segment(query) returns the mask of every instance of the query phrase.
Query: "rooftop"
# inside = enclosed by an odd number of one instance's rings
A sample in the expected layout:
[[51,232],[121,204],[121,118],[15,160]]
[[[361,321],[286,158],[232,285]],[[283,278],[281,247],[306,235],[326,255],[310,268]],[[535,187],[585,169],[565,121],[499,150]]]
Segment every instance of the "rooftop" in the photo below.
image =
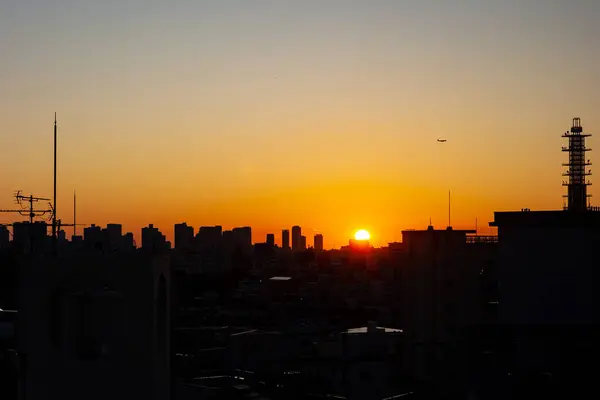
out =
[[494,221],[489,223],[490,226],[495,227],[502,225],[519,226],[558,227],[593,227],[600,228],[600,209],[596,208],[592,208],[581,212],[576,212],[563,210],[530,211],[528,208],[521,211],[510,211],[494,212]]
[[[371,327],[371,329],[375,328],[375,331],[379,332],[390,333],[401,333],[404,331],[401,329],[397,329],[393,328],[383,327],[375,326],[377,327]],[[370,328],[369,326],[366,326],[362,327],[354,328],[346,330],[346,333],[351,334],[368,333]]]
[[433,233],[438,234],[446,234],[450,233],[455,234],[474,234],[478,232],[475,230],[455,230],[450,226],[444,229],[436,229],[431,225],[426,229],[422,230],[408,229],[402,231],[402,234],[417,235],[429,234]]
[[271,278],[268,280],[275,281],[287,281],[293,279],[290,277],[279,276],[275,276]]

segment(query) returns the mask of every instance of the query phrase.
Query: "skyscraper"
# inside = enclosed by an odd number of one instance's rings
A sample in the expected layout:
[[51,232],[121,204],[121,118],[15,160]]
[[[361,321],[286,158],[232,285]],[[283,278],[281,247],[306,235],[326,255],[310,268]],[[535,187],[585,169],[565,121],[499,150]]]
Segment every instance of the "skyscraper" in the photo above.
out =
[[165,235],[162,234],[158,228],[154,227],[153,223],[148,225],[150,226],[142,228],[142,244],[141,248],[145,250],[156,251],[160,251],[168,249],[169,247],[167,243]]
[[273,234],[267,234],[266,237],[266,242],[268,246],[273,247],[275,246],[275,235]]
[[247,227],[236,227],[232,229],[232,233],[235,244],[240,247],[244,249],[251,249],[252,245],[252,236],[251,227],[245,226]]
[[317,251],[322,251],[323,249],[323,235],[321,234],[316,234],[314,237],[314,249]]
[[306,237],[307,236],[302,235],[300,238],[300,250],[305,250],[307,248]]
[[179,250],[182,249],[189,249],[193,243],[194,235],[194,228],[191,226],[189,226],[185,223],[175,224],[175,230],[174,228],[175,236],[175,248]]
[[289,230],[285,229],[283,230],[282,231],[282,248],[285,249],[289,249],[290,247],[290,234]]
[[292,229],[292,250],[296,251],[300,250],[301,244],[301,227],[299,226],[293,226]]
[[199,247],[202,248],[216,247],[221,244],[222,234],[222,226],[201,226],[196,236],[195,240]]

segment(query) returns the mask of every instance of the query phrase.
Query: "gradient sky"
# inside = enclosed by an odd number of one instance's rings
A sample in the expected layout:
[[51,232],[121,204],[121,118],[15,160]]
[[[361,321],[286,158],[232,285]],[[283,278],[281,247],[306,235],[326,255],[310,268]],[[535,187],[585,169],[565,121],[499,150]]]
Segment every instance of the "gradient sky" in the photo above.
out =
[[[486,227],[496,209],[553,209],[562,207],[562,133],[570,128],[572,116],[582,117],[583,130],[598,134],[587,141],[593,149],[600,143],[600,51],[596,45],[600,34],[600,2],[596,0],[411,1],[395,0],[247,0],[181,1],[104,0],[3,0],[0,4],[0,208],[13,208],[13,190],[52,197],[52,123],[55,110],[59,119],[59,174],[58,217],[72,223],[72,192],[78,190],[78,222],[101,224],[120,222],[139,237],[141,227],[152,222],[171,237],[174,223],[185,221],[192,225],[252,226],[255,240],[262,241],[266,232],[276,232],[300,224],[312,244],[313,232],[323,232],[326,247],[344,245],[357,228],[370,229],[375,245],[401,239],[401,229],[426,227],[430,217],[437,228],[447,226],[447,190],[452,189],[453,225],[459,228]],[[600,148],[589,157],[600,164]],[[13,215],[2,215],[0,222],[13,221]],[[447,144],[436,144],[438,136],[448,138]],[[600,196],[597,183],[590,192]]]

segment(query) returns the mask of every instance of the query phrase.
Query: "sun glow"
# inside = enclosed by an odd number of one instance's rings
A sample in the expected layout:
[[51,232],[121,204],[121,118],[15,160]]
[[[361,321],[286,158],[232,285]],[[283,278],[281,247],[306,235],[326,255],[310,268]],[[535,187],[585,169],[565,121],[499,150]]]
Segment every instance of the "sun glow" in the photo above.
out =
[[367,230],[361,229],[357,231],[354,236],[356,240],[362,241],[365,240],[369,240],[371,236],[369,232]]

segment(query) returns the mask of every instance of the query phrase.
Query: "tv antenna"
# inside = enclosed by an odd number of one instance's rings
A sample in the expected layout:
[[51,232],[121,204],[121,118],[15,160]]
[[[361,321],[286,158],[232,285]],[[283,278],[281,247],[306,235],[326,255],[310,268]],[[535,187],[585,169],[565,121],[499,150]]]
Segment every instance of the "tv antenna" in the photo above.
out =
[[[48,198],[38,197],[31,195],[27,196],[23,195],[21,191],[16,191],[14,196],[16,204],[20,206],[20,209],[8,209],[0,210],[0,212],[7,213],[17,213],[28,218],[30,223],[33,223],[34,219],[44,216],[49,213],[48,221],[54,217],[54,210]],[[35,208],[34,204],[41,201],[48,201],[48,208]]]

